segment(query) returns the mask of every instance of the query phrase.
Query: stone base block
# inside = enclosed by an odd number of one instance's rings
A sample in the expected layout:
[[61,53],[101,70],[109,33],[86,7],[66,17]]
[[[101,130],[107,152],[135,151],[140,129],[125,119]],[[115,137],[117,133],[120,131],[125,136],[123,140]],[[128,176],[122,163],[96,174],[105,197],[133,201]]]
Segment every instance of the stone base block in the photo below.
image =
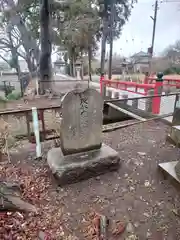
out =
[[171,143],[179,147],[180,145],[180,126],[172,126],[171,129],[171,131],[169,135],[167,136],[167,140]]
[[166,138],[166,142],[167,140],[170,144],[174,145],[178,146],[177,145],[173,139],[172,139],[170,134],[168,134]]
[[157,166],[161,167],[159,168],[164,171],[164,173],[168,175],[168,177],[169,177],[173,180],[174,180],[178,183],[180,183],[180,179],[178,178],[176,173],[175,171],[175,167],[178,162],[179,161],[174,161],[170,162],[162,163]]
[[47,156],[47,160],[50,168],[54,176],[57,180],[59,185],[63,185],[77,182],[83,180],[111,171],[117,170],[119,167],[120,159],[118,153],[110,147],[102,143],[102,147],[98,150],[91,151],[75,154],[68,155],[64,156],[60,148],[54,148],[49,151]]

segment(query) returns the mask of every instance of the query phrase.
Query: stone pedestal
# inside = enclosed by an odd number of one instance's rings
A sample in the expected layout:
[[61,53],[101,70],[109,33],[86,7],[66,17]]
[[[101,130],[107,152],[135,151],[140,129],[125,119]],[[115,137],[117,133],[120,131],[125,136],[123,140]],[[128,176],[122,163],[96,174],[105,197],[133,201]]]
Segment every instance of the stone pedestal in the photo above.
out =
[[178,95],[176,95],[175,103],[174,108],[173,116],[172,120],[172,124],[170,132],[167,137],[167,140],[179,147],[180,147],[180,96]]
[[[178,147],[180,147],[180,99],[179,95],[176,95],[175,105],[174,110],[173,116],[171,129],[170,132],[167,137],[167,140]],[[174,180],[176,180],[176,182],[180,183],[180,161],[174,161],[172,162],[168,162],[159,164],[159,167]]]
[[172,125],[171,130],[169,135],[168,133],[167,140],[178,147],[180,146],[180,126],[173,126]]
[[168,162],[159,164],[159,168],[168,176],[166,177],[170,177],[173,181],[174,179],[179,185],[180,181],[179,174],[177,174],[176,167],[177,165],[178,167],[179,163],[178,161],[171,161],[173,162]]
[[47,161],[52,172],[57,181],[60,186],[77,182],[83,180],[111,171],[117,170],[119,166],[120,159],[118,153],[110,147],[104,144],[103,143],[101,149],[67,155],[64,155],[61,148],[54,148],[49,151],[47,157]]

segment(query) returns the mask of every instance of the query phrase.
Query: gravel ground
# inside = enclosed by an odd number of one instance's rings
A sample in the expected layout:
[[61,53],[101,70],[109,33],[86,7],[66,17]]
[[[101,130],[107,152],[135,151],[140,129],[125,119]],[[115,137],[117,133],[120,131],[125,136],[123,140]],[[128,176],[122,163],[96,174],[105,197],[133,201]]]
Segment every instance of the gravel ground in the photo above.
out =
[[[25,185],[23,197],[40,209],[38,215],[28,214],[23,214],[21,218],[13,231],[17,233],[13,239],[37,239],[37,233],[40,229],[50,234],[50,239],[60,240],[61,239],[87,240],[98,239],[94,233],[94,216],[106,215],[110,222],[108,229],[108,240],[116,240],[120,239],[131,240],[162,240],[180,240],[180,208],[179,193],[176,188],[172,186],[169,180],[164,180],[163,176],[158,170],[158,163],[179,159],[179,150],[165,141],[169,127],[160,122],[151,122],[134,126],[104,134],[104,142],[118,151],[121,159],[121,165],[118,172],[110,173],[75,184],[60,188],[57,187],[46,163],[46,153],[52,143],[47,143],[44,147],[44,157],[42,161],[33,160],[35,149],[29,144],[25,144],[12,152],[12,163],[5,166],[0,164],[0,178],[14,180],[18,180]],[[6,228],[0,227],[0,239],[7,239],[4,232]],[[10,215],[11,220],[18,217],[14,215]],[[7,225],[4,219],[2,227]]]

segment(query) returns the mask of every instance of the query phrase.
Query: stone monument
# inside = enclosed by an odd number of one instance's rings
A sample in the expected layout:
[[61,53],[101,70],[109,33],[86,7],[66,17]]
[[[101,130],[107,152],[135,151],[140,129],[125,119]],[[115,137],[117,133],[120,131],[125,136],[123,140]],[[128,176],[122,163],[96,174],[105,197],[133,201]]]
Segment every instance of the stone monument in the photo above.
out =
[[[180,147],[180,94],[177,94],[176,97],[175,101],[174,110],[172,121],[172,126],[171,124],[170,132],[167,137],[167,140],[178,147]],[[160,163],[159,166],[162,170],[174,179],[179,183],[180,183],[180,161],[169,161],[171,162]]]
[[102,143],[102,133],[103,111],[103,101],[101,95],[94,89],[74,89],[73,91],[69,92],[63,97],[62,104],[62,118],[60,136],[61,147],[52,149],[48,152],[47,161],[55,177],[58,181],[59,185],[76,182],[85,179],[104,173],[108,171],[115,170],[119,167],[119,162],[120,160],[117,152],[110,147]]

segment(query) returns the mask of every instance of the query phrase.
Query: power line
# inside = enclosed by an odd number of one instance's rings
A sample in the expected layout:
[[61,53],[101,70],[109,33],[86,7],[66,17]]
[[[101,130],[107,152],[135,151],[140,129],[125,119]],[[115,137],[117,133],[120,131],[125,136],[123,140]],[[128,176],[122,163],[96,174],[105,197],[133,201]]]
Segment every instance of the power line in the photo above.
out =
[[162,0],[164,1],[160,1],[160,3],[180,3],[180,0]]

